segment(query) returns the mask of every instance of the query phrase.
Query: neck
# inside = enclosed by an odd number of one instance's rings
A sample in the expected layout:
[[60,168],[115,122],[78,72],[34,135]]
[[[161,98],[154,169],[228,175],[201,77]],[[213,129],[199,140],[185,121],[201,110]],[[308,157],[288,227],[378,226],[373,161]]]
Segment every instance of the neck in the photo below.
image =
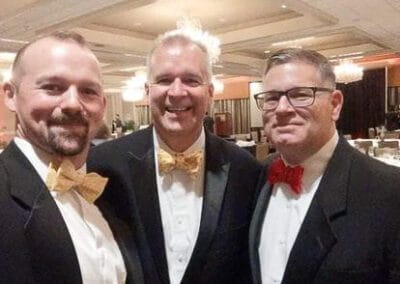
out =
[[164,131],[159,131],[156,127],[156,130],[157,134],[164,143],[172,150],[178,153],[184,152],[186,150],[195,143],[198,138],[199,138],[201,134],[202,128],[201,128],[194,133],[193,134],[181,135],[173,133],[167,133]]

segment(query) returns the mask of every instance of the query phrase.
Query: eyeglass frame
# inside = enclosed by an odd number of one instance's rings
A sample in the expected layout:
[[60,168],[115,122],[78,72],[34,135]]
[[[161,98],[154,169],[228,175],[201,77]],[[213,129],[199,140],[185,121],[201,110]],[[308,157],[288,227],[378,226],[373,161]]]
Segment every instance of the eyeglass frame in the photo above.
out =
[[[335,90],[333,89],[322,87],[295,87],[285,91],[264,91],[253,95],[254,98],[256,102],[257,108],[262,111],[269,111],[274,110],[278,107],[281,97],[284,96],[286,97],[289,103],[293,108],[304,107],[310,106],[314,104],[316,93],[317,92],[331,92],[331,93]],[[293,105],[291,99],[288,95],[288,93],[297,89],[308,89],[312,90],[313,94],[312,100],[308,103],[303,105],[297,106]],[[258,103],[260,95],[264,95],[268,93],[275,93],[279,94],[278,100],[276,102],[276,106],[274,107],[268,108],[264,108],[263,106],[265,102],[265,100],[263,97],[263,104],[261,105]]]

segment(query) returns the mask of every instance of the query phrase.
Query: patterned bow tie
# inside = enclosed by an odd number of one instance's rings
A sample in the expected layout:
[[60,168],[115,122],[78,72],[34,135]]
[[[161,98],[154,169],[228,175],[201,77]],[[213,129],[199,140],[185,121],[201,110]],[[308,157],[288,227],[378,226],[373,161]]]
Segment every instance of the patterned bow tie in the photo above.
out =
[[301,181],[304,169],[304,168],[300,166],[292,167],[285,165],[282,159],[276,159],[272,164],[268,170],[268,183],[273,184],[280,182],[286,183],[290,185],[293,191],[298,195],[301,191]]
[[68,160],[64,160],[59,167],[58,170],[55,169],[52,163],[50,163],[48,173],[46,180],[46,184],[49,189],[55,191],[64,192],[69,190],[73,188],[86,200],[90,203],[92,203],[100,196],[103,191],[108,179],[101,176],[95,173],[84,174],[78,173],[75,169],[73,164]]
[[174,169],[180,169],[185,171],[189,174],[192,179],[196,179],[198,175],[200,167],[201,167],[203,159],[203,150],[199,150],[188,154],[177,153],[172,155],[165,151],[160,148],[158,154],[158,159],[159,169],[160,173],[168,173]]

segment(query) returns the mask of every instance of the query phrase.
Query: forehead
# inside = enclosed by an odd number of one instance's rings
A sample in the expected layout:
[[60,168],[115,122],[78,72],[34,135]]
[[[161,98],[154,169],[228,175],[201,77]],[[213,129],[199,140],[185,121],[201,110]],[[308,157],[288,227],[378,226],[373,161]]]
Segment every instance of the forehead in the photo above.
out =
[[150,72],[152,77],[163,76],[161,75],[169,74],[177,76],[187,74],[195,74],[201,76],[206,73],[206,60],[204,52],[196,44],[190,43],[175,42],[162,45],[156,48],[153,53],[150,60]]
[[39,75],[43,73],[50,73],[54,75],[68,71],[75,74],[76,77],[85,75],[88,76],[93,76],[95,79],[100,78],[100,71],[98,61],[92,52],[88,49],[79,45],[71,40],[62,41],[49,38],[44,38],[28,47],[22,56],[20,64],[22,75]]
[[264,87],[267,91],[270,90],[279,90],[284,91],[296,87],[312,87],[317,86],[321,84],[321,76],[318,69],[314,66],[310,64],[303,62],[295,61],[273,66],[267,73],[264,77]]

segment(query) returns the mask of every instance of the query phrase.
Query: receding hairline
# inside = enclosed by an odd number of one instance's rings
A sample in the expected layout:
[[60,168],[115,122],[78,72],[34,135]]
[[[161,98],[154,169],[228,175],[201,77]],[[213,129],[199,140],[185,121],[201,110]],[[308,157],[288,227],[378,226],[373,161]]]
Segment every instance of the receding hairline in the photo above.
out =
[[73,43],[79,46],[83,49],[88,51],[89,53],[93,54],[94,59],[98,62],[97,58],[94,54],[90,49],[84,37],[76,32],[62,31],[57,31],[50,34],[39,37],[33,41],[28,43],[20,49],[17,53],[12,65],[11,70],[12,76],[12,80],[15,82],[18,77],[22,75],[22,69],[24,56],[29,49],[34,46],[38,43],[42,41],[48,40],[52,40],[60,42]]
[[194,45],[192,46],[198,47],[201,52],[203,56],[203,63],[204,63],[206,79],[211,81],[212,75],[212,67],[209,61],[209,55],[206,47],[200,43],[183,34],[173,34],[175,35],[168,36],[162,35],[157,39],[155,44],[148,54],[147,58],[147,62],[148,78],[150,77],[151,73],[151,62],[153,58],[155,53],[159,50],[163,48],[175,46],[179,46],[184,47]]

